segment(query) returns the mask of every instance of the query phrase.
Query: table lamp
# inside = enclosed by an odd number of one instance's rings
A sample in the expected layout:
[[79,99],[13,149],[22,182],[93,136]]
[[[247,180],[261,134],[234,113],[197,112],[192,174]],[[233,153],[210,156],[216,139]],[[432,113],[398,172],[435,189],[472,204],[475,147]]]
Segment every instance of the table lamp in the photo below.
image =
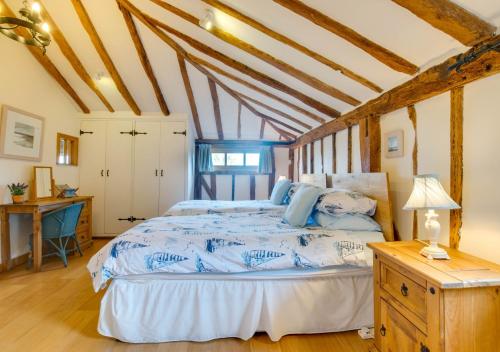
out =
[[428,175],[419,175],[414,177],[414,184],[412,192],[406,204],[403,208],[405,210],[418,210],[423,209],[427,210],[426,215],[425,229],[430,233],[430,245],[422,249],[420,253],[424,256],[430,259],[449,259],[447,252],[438,246],[439,237],[441,228],[438,219],[438,215],[434,210],[445,209],[459,209],[460,207],[457,203],[450,198],[438,180],[436,175],[426,174]]

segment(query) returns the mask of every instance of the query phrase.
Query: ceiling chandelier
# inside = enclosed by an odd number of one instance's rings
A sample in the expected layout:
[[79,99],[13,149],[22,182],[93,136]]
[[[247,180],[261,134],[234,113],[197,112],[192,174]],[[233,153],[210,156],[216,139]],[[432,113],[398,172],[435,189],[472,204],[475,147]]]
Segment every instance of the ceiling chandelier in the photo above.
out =
[[[27,0],[23,1],[23,7],[19,11],[22,17],[23,18],[0,16],[0,32],[10,38],[27,45],[35,46],[41,48],[45,55],[46,47],[50,44],[51,40],[49,33],[49,28],[48,24],[44,22],[40,14],[41,10],[41,5],[37,2],[32,3],[31,6]],[[29,36],[26,36],[16,30],[24,27],[29,33]]]

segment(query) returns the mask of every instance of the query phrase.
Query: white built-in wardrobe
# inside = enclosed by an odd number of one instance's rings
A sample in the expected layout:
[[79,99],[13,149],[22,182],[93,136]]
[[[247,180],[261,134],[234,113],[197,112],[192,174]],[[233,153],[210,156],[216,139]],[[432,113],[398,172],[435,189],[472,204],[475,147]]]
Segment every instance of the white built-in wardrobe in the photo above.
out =
[[110,120],[96,119],[82,120],[79,145],[80,189],[78,194],[93,195],[93,236],[107,236],[119,234],[146,219],[163,214],[172,205],[187,198],[187,125],[186,121],[177,121],[141,118],[122,120],[116,119]]

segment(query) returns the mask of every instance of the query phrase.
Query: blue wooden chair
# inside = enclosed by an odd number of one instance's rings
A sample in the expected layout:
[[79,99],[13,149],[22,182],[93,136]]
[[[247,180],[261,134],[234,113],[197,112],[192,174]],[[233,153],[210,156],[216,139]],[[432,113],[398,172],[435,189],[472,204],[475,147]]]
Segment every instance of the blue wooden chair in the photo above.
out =
[[[76,230],[83,207],[85,203],[77,203],[53,210],[42,215],[42,241],[48,241],[56,251],[43,255],[42,257],[57,255],[62,259],[65,267],[67,267],[67,254],[73,251],[77,250],[82,257],[82,253],[76,236]],[[73,239],[76,247],[72,249],[67,249],[67,246],[70,239]],[[31,249],[33,248],[32,243],[32,237],[31,235],[30,245]]]

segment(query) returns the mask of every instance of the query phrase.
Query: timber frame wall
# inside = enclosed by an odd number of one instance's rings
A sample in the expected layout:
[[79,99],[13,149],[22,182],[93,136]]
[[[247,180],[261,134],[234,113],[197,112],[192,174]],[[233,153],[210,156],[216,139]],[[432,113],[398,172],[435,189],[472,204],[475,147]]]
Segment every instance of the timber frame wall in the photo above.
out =
[[[297,169],[299,175],[292,175],[296,180],[301,173],[320,173],[324,172],[323,138],[332,135],[332,170],[336,173],[337,152],[336,147],[336,133],[348,128],[348,144],[347,148],[348,172],[351,172],[352,154],[352,126],[359,125],[359,135],[361,166],[362,172],[381,172],[381,140],[380,117],[393,111],[403,108],[407,108],[409,118],[412,123],[417,139],[417,118],[414,104],[449,91],[451,92],[450,107],[450,195],[458,204],[462,205],[463,169],[463,86],[474,81],[494,75],[500,72],[500,52],[490,51],[480,56],[474,61],[463,66],[460,72],[448,69],[460,59],[460,55],[451,58],[436,66],[432,67],[418,75],[409,81],[387,92],[346,114],[341,117],[320,126],[300,136],[290,147],[298,152]],[[450,247],[459,248],[460,236],[462,224],[462,209],[450,211]],[[314,170],[314,141],[321,141],[321,170]],[[417,140],[415,140],[413,155],[413,175],[418,173],[417,157],[418,149]],[[417,238],[418,234],[416,211],[414,215],[412,238]],[[500,40],[500,36],[496,35],[480,44],[485,45],[496,43]],[[308,171],[308,149],[306,145],[310,145],[310,167]],[[472,53],[477,47],[464,54]],[[290,163],[294,163],[294,159],[290,159]]]
[[[194,199],[202,199],[204,189],[211,200],[217,200],[217,175],[231,175],[231,200],[235,200],[235,186],[236,176],[241,175],[248,175],[250,178],[249,186],[250,188],[249,192],[251,201],[256,199],[256,175],[263,175],[257,172],[242,170],[227,170],[208,172],[199,172],[198,161],[198,144],[210,144],[216,146],[223,146],[229,148],[233,146],[253,148],[268,146],[271,148],[272,162],[272,172],[268,176],[268,195],[269,197],[275,184],[276,174],[275,156],[274,149],[277,147],[289,147],[290,142],[247,141],[241,140],[214,140],[200,139],[195,141],[195,175],[194,180],[195,184],[194,191]],[[288,174],[293,176],[293,169],[288,168]],[[206,182],[205,175],[210,176],[210,183]],[[293,152],[292,159],[293,161]]]

